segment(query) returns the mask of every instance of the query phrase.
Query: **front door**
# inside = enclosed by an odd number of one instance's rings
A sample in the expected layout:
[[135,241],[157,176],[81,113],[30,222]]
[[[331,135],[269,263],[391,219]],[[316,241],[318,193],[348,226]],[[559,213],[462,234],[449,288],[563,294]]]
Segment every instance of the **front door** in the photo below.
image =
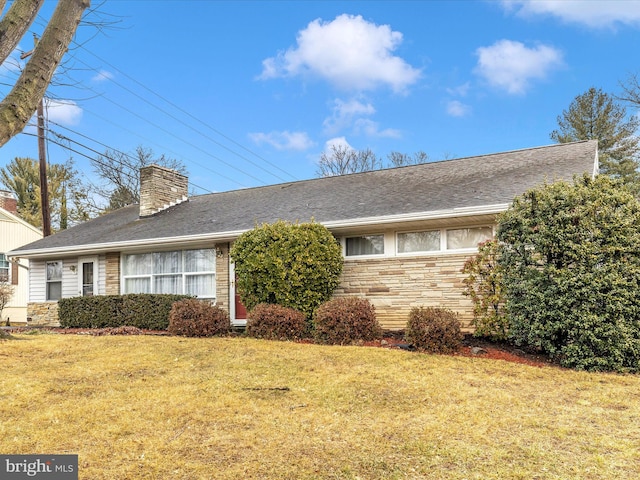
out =
[[98,263],[98,257],[80,257],[78,265],[78,287],[80,296],[90,296],[97,295]]
[[242,303],[239,295],[236,289],[236,278],[234,264],[230,261],[229,265],[230,277],[230,297],[232,300],[231,305],[231,321],[233,326],[245,326],[247,316],[246,307]]

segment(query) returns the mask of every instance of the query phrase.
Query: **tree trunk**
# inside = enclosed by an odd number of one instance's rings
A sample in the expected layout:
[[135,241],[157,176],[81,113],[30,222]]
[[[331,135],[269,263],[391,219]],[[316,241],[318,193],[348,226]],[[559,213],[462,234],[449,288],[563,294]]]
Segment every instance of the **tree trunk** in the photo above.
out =
[[0,103],[0,146],[4,145],[11,138],[22,130],[35,111],[39,102],[44,95],[55,71],[65,53],[74,35],[83,13],[90,6],[90,0],[60,0],[40,40],[23,72],[11,91]]
[[0,22],[0,63],[3,63],[16,47],[23,36],[32,23],[45,0],[15,0]]

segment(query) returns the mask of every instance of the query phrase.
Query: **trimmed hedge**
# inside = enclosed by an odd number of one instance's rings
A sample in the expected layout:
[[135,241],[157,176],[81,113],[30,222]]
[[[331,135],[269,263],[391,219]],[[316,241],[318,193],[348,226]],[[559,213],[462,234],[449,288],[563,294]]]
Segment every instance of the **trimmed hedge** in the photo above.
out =
[[324,344],[351,344],[355,342],[376,340],[382,338],[382,329],[377,320],[374,307],[367,299],[355,297],[343,297],[332,299],[320,305],[314,313],[313,322],[313,332],[315,341]]
[[452,311],[447,309],[435,307],[414,307],[410,311],[404,338],[418,350],[433,353],[451,353],[456,351],[460,347],[463,336],[461,332],[461,325],[457,315]]
[[251,337],[273,340],[298,340],[307,337],[309,333],[309,323],[303,313],[295,309],[278,305],[272,304],[261,303],[248,312],[246,328],[247,335]]
[[189,298],[173,303],[169,316],[169,322],[168,331],[173,335],[192,337],[207,337],[225,335],[230,332],[231,326],[228,313],[224,310],[217,306],[211,305],[211,303],[193,298]]
[[234,242],[229,255],[235,263],[236,287],[244,305],[250,310],[260,303],[276,304],[302,311],[310,320],[316,307],[330,298],[340,282],[340,277],[343,267],[342,251],[339,243],[326,227],[315,222],[295,224],[279,221],[272,224],[264,224],[244,233]]
[[66,328],[99,328],[129,326],[151,330],[167,330],[169,323],[169,315],[173,303],[192,297],[185,295],[155,294],[128,294],[124,295],[115,295],[67,298],[58,300],[58,314],[60,325]]

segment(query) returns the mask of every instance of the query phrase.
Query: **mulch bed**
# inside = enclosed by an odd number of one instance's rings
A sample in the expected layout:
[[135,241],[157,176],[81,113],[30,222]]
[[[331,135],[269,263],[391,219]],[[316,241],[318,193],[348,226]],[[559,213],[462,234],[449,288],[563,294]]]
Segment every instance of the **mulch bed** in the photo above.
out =
[[[501,360],[538,367],[549,366],[557,366],[557,363],[544,354],[524,350],[505,343],[491,341],[481,338],[476,338],[468,334],[464,338],[461,349],[450,355]],[[144,330],[133,327],[113,327],[96,329],[43,327],[43,330],[61,334],[91,335],[95,336],[114,335],[146,335],[169,336],[167,331]],[[360,345],[364,346],[395,349],[414,350],[411,345],[407,344],[403,337],[403,331],[384,331],[383,339],[370,342],[361,342]],[[32,331],[35,327],[13,327],[4,331],[15,333],[24,333]],[[314,343],[311,339],[300,343]]]
[[[459,356],[503,360],[505,361],[539,367],[548,366],[558,366],[557,362],[555,362],[547,355],[538,352],[526,351],[524,349],[502,342],[494,342],[487,339],[474,337],[470,334],[466,334],[462,342],[461,348],[456,352],[450,355]],[[402,331],[395,332],[385,331],[382,341],[368,342],[364,345],[391,348],[399,348],[407,350],[412,350],[411,346],[406,344],[404,340]]]

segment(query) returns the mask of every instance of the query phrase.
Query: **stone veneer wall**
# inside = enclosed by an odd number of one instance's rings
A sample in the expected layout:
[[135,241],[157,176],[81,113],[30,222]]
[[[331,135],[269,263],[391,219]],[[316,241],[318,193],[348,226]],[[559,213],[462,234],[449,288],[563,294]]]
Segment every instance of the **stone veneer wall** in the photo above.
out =
[[229,286],[229,244],[216,244],[216,305],[230,313]]
[[58,311],[58,306],[57,302],[30,303],[27,304],[27,325],[34,326],[59,326]]
[[119,251],[114,253],[107,253],[105,258],[106,262],[106,288],[105,295],[120,295],[120,255]]
[[375,307],[378,320],[385,329],[405,329],[408,314],[412,307],[426,306],[447,308],[459,314],[465,332],[471,330],[470,323],[473,317],[473,306],[471,300],[463,294],[464,285],[461,281],[466,277],[461,272],[464,263],[472,254],[448,254],[432,256],[383,258],[377,259],[346,260],[340,285],[333,296],[359,296],[369,299]]

